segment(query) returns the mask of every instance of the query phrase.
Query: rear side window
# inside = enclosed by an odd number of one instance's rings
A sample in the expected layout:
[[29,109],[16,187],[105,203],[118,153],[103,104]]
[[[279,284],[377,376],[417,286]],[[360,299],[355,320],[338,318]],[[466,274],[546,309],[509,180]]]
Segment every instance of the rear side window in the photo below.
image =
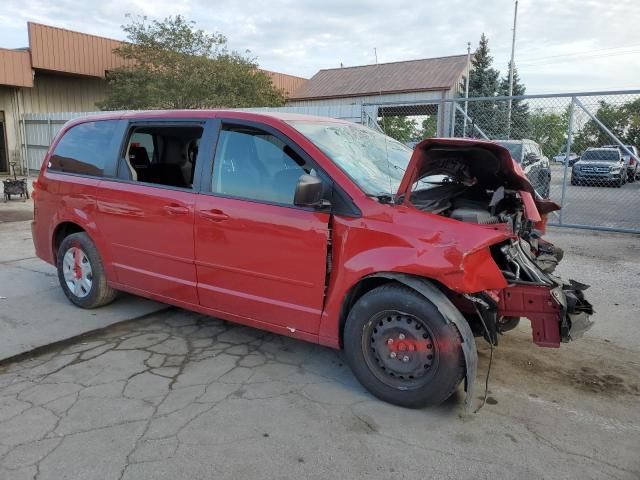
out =
[[56,146],[49,163],[49,170],[96,176],[102,176],[111,152],[111,143],[116,131],[117,121],[106,120],[100,121],[83,123],[75,126],[68,130]]

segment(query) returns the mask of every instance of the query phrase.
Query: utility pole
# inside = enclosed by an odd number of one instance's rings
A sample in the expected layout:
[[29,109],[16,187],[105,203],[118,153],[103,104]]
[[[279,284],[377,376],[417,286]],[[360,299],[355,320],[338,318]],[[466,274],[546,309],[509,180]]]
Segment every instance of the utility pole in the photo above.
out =
[[512,104],[513,87],[514,73],[514,60],[515,52],[516,30],[517,20],[518,0],[515,0],[514,16],[513,25],[512,45],[511,50],[511,57],[509,67],[509,89],[508,93],[509,97],[508,102],[507,129],[507,138],[510,138],[511,128]]
[[468,42],[467,47],[467,70],[465,90],[465,100],[464,113],[463,134],[463,138],[466,138],[466,133],[468,113],[469,84],[470,82],[470,62],[471,42]]

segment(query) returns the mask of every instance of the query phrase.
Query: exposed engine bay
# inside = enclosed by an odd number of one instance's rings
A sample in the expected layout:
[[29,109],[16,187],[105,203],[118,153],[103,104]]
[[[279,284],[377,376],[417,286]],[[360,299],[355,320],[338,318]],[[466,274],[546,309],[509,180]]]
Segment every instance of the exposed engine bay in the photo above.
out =
[[549,200],[535,199],[534,189],[505,151],[477,146],[435,145],[426,151],[418,174],[414,177],[409,200],[413,206],[423,211],[460,221],[495,228],[505,228],[511,235],[510,239],[490,247],[492,257],[502,272],[508,285],[505,289],[466,295],[464,300],[458,300],[458,307],[467,314],[481,316],[485,338],[493,344],[497,344],[497,335],[515,327],[520,317],[526,317],[531,321],[534,342],[541,346],[556,347],[562,342],[576,339],[593,325],[589,317],[594,310],[583,295],[588,286],[572,280],[566,281],[553,273],[563,256],[563,250],[541,238],[544,228],[543,216],[559,207]]

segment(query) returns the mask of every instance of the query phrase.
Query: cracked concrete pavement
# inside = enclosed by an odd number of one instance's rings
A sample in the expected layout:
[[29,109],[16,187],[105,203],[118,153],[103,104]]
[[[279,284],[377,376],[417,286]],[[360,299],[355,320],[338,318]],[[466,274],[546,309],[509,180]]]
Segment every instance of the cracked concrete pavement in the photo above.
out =
[[[440,407],[421,410],[402,409],[374,399],[355,380],[337,351],[175,309],[137,321],[125,322],[37,356],[0,367],[0,479],[84,479],[335,478],[602,478],[633,479],[640,477],[640,461],[637,454],[640,443],[640,372],[637,353],[591,337],[554,351],[532,346],[527,328],[520,328],[503,338],[495,356],[488,402],[477,414],[463,412],[461,391]],[[487,368],[488,348],[479,341],[481,373]]]
[[33,205],[29,202],[0,203],[0,298],[0,360],[29,351],[42,346],[125,320],[136,318],[163,309],[164,305],[138,297],[123,295],[119,301],[108,307],[91,311],[81,310],[71,305],[60,288],[55,268],[36,257],[31,236],[30,221],[19,221],[3,222],[2,218],[24,218],[25,214],[32,215]]
[[[502,338],[495,352],[487,403],[476,415],[463,411],[461,389],[440,408],[409,410],[382,403],[368,394],[353,377],[340,352],[176,309],[112,326],[0,365],[0,479],[104,479],[319,478],[593,478],[640,479],[640,329],[636,328],[640,312],[637,288],[640,271],[638,237],[555,229],[548,236],[568,251],[560,272],[593,285],[588,296],[597,307],[596,325],[585,338],[553,350],[532,345],[528,321]],[[33,257],[28,222],[0,223],[0,289],[8,293],[0,303],[0,347],[46,343],[117,322],[128,309],[127,302],[145,301],[127,297],[97,312],[111,317],[100,326],[86,312],[69,305],[59,288],[53,269]],[[479,373],[476,395],[481,397],[489,352],[486,344],[479,340]]]

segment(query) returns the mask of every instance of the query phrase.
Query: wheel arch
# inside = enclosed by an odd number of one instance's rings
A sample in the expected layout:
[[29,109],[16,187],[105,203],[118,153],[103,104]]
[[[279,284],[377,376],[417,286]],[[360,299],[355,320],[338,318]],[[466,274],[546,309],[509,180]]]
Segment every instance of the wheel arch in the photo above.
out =
[[83,232],[88,234],[91,237],[85,229],[80,225],[72,221],[64,221],[55,226],[51,239],[52,257],[56,263],[57,261],[57,256],[59,248],[63,240],[68,236],[75,233],[79,233]]
[[460,334],[462,341],[462,347],[465,363],[465,407],[469,409],[473,400],[473,394],[478,360],[474,335],[467,321],[447,296],[438,286],[438,282],[426,278],[408,274],[395,272],[378,272],[362,278],[350,288],[342,303],[339,322],[340,346],[343,346],[344,329],[349,312],[358,299],[368,292],[382,285],[393,282],[405,285],[423,296],[433,304],[448,322],[454,325]]

